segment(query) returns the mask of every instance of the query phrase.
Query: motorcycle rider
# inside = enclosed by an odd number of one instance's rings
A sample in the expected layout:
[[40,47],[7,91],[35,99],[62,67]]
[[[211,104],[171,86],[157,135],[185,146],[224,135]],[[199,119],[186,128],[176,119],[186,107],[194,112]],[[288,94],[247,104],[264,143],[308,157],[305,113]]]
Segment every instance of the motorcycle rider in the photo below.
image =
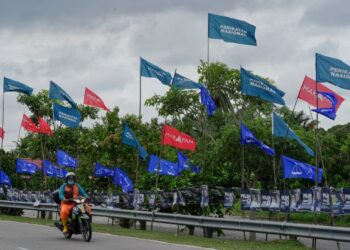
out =
[[[68,228],[68,218],[73,209],[75,205],[75,203],[70,199],[74,199],[80,196],[85,197],[87,197],[87,195],[83,188],[76,182],[76,178],[75,173],[71,172],[68,172],[65,177],[65,183],[62,184],[59,190],[59,197],[61,201],[61,208],[60,215],[63,227],[63,232],[64,234],[68,233],[69,229]],[[87,205],[86,204],[86,209],[88,212],[90,216],[91,214],[91,207]]]

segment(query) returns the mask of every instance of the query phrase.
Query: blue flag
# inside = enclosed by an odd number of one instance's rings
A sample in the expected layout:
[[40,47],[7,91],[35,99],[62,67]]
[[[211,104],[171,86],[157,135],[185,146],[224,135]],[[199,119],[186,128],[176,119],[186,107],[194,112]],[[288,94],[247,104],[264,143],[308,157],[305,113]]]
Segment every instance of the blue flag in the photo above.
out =
[[277,114],[273,112],[272,126],[273,134],[274,136],[279,137],[286,137],[294,140],[298,142],[305,150],[310,156],[314,156],[314,152],[303,142],[301,140],[294,132],[293,130],[289,128],[289,127],[285,122],[284,120],[280,118]]
[[216,109],[216,105],[214,101],[210,95],[209,92],[206,87],[203,86],[199,89],[201,89],[200,96],[201,94],[201,102],[205,107],[206,105],[207,114],[210,116],[212,116],[214,113]]
[[23,159],[16,159],[16,172],[20,174],[26,174],[33,175],[38,171],[39,167],[35,164],[31,162],[29,162]]
[[66,176],[68,172],[68,171],[62,168],[57,168],[57,176],[55,177],[62,179],[64,179]]
[[[159,159],[158,157],[154,155],[150,155],[150,159],[148,168],[148,172],[156,174],[157,172],[161,175],[176,176],[178,176],[179,172],[178,168],[178,164],[163,159]],[[159,164],[159,168],[158,166]]]
[[12,184],[11,180],[7,174],[1,170],[0,171],[0,185],[3,185],[12,186]]
[[[313,180],[315,181],[316,172],[316,168],[313,166],[282,155],[283,173],[283,177],[284,179],[289,178],[300,178]],[[323,174],[323,169],[319,167],[318,176],[318,182],[319,184],[322,180]]]
[[138,151],[139,156],[145,161],[148,155],[148,154],[144,148],[143,148],[138,140],[130,128],[129,128],[127,123],[126,122],[123,126],[122,139],[122,143],[133,147],[137,149]]
[[312,109],[312,111],[319,113],[333,120],[335,120],[336,116],[336,108],[338,101],[338,100],[334,94],[335,93],[327,92],[323,92],[319,91],[318,93],[326,97],[331,103],[331,107],[321,108],[316,109]]
[[268,155],[273,156],[275,155],[275,150],[269,147],[257,139],[256,138],[252,132],[242,123],[241,124],[241,144],[244,145],[255,145],[257,146],[267,153]]
[[172,78],[170,73],[165,71],[157,66],[149,62],[142,58],[140,58],[140,75],[146,77],[153,78],[157,78],[162,84],[170,86]]
[[208,37],[214,39],[220,39],[226,42],[238,43],[239,44],[252,45],[256,46],[257,45],[256,41],[255,34],[256,27],[244,21],[239,20],[223,16],[221,16],[209,13],[208,16]]
[[58,175],[58,168],[51,162],[47,160],[44,160],[43,162],[42,169],[42,173],[47,176],[52,177],[57,177]]
[[50,85],[49,98],[52,99],[57,99],[59,100],[68,102],[73,108],[77,108],[77,104],[74,101],[68,94],[68,93],[63,90],[62,88],[52,81],[50,81]]
[[285,101],[283,100],[283,96],[286,94],[265,80],[251,73],[243,68],[241,68],[241,92],[251,96],[255,96],[267,101],[283,105],[285,105]]
[[54,120],[58,120],[59,121],[63,124],[69,127],[78,127],[80,123],[81,119],[81,115],[79,110],[72,108],[65,107],[60,105],[56,103],[54,103],[53,106],[53,110]]
[[350,89],[350,66],[338,59],[330,57],[325,56],[318,53],[316,53],[316,82],[328,82],[342,88],[346,89]]
[[3,92],[17,92],[29,95],[31,95],[34,89],[20,82],[4,77],[3,88]]
[[113,177],[113,183],[122,187],[122,191],[125,193],[132,192],[134,189],[132,180],[130,178],[121,168],[117,167],[115,169],[114,179]]
[[76,168],[78,164],[78,160],[70,155],[64,151],[60,150],[57,150],[56,154],[57,160],[57,164],[60,166],[64,166],[74,168]]
[[189,168],[190,167],[186,164],[188,160],[188,157],[179,151],[177,152],[178,162],[178,173],[180,173],[185,170],[188,170]]
[[203,85],[199,83],[193,81],[177,73],[175,73],[173,78],[172,80],[172,84],[171,86],[176,88],[179,89],[200,89]]
[[114,175],[114,171],[104,166],[97,162],[96,161],[94,170],[93,175],[97,177],[112,177],[113,179]]
[[191,171],[196,174],[200,174],[201,170],[201,168],[198,164],[198,166],[193,166],[195,165],[191,164]]

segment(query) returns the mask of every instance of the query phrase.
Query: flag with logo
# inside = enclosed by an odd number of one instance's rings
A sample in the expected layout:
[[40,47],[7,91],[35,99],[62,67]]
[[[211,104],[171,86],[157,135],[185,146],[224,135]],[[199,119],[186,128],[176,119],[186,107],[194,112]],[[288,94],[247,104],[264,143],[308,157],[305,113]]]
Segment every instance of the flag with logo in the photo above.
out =
[[178,172],[180,173],[185,170],[188,170],[189,169],[189,165],[187,165],[188,159],[188,157],[184,154],[182,152],[178,151],[177,153],[178,161]]
[[262,149],[262,150],[268,154],[268,155],[273,156],[275,155],[275,150],[266,145],[257,139],[251,131],[242,123],[241,124],[241,144],[244,145],[255,145]]
[[3,185],[12,186],[12,183],[10,178],[4,171],[0,170],[0,184]]
[[22,123],[21,121],[21,126],[26,130],[33,133],[37,133],[39,132],[39,128],[37,126],[27,115],[23,114]]
[[16,172],[20,174],[25,174],[34,175],[38,170],[39,169],[38,165],[37,165],[32,162],[27,161],[23,159],[16,159]]
[[172,146],[179,149],[183,149],[188,150],[195,151],[196,147],[196,141],[190,136],[182,132],[181,132],[174,128],[168,125],[164,125],[163,127],[162,138],[162,144],[164,144]]
[[45,176],[54,177],[56,178],[58,175],[58,169],[53,163],[48,160],[44,160],[43,163],[42,168],[42,172]]
[[329,57],[318,53],[316,53],[316,82],[328,82],[342,88],[346,89],[350,89],[350,66],[342,61],[336,58]]
[[58,85],[52,81],[50,81],[50,85],[49,96],[50,99],[55,99],[68,102],[73,108],[77,108],[77,105],[67,92],[65,91]]
[[20,82],[4,77],[3,86],[3,92],[17,92],[29,95],[31,95],[34,89]]
[[122,187],[122,191],[125,193],[132,192],[134,189],[133,183],[131,179],[121,168],[117,167],[116,167],[114,171],[115,172],[114,174],[113,183]]
[[178,176],[179,174],[178,164],[173,162],[168,161],[160,158],[154,155],[150,155],[150,159],[147,171],[151,173],[156,174],[172,176]]
[[201,103],[206,107],[207,113],[210,116],[212,116],[214,113],[216,109],[216,105],[207,88],[203,86],[201,86],[200,89]]
[[115,174],[114,170],[107,168],[109,167],[104,166],[97,162],[95,164],[93,175],[97,177],[111,177],[113,178],[114,176],[114,172]]
[[140,58],[140,75],[144,77],[153,78],[157,78],[162,84],[170,86],[171,84],[172,78],[170,73],[153,64],[146,60],[142,58]]
[[285,101],[283,99],[283,95],[284,97],[285,93],[274,86],[267,81],[255,75],[248,71],[243,68],[241,68],[241,89],[242,93],[243,93],[250,96],[255,96],[260,98],[266,101],[279,104],[281,105],[285,105]]
[[59,166],[63,166],[67,167],[76,168],[78,165],[78,160],[72,156],[70,155],[66,152],[58,149],[56,153],[57,163]]
[[0,138],[3,139],[4,139],[5,132],[4,129],[0,127]]
[[38,121],[39,124],[38,129],[39,133],[45,134],[49,134],[51,136],[55,135],[54,134],[49,125],[43,118],[39,116]]
[[172,84],[171,86],[176,88],[177,89],[200,89],[203,85],[199,83],[193,81],[175,72],[175,73],[172,80]]
[[331,105],[328,107],[319,108],[315,109],[312,109],[312,111],[316,112],[325,116],[329,118],[330,119],[335,120],[336,116],[336,108],[338,101],[336,97],[333,93],[323,92],[317,92],[320,94],[324,96],[330,101]]
[[74,128],[79,126],[81,120],[81,116],[80,111],[74,108],[70,108],[54,103],[53,106],[53,115],[54,120],[58,120],[59,121],[66,126]]
[[124,123],[123,127],[122,138],[122,143],[130,146],[133,147],[138,150],[138,153],[140,157],[145,161],[148,155],[148,154],[144,148],[143,148],[138,140],[131,129],[129,128],[127,123]]
[[106,111],[110,111],[109,110],[105,105],[103,101],[99,96],[89,89],[87,88],[85,88],[84,100],[84,104],[87,105],[94,107],[100,108]]
[[229,42],[247,45],[251,45],[256,46],[257,44],[255,36],[256,27],[244,21],[236,19],[218,15],[209,13],[208,16],[208,37],[214,39],[219,39],[224,41]]

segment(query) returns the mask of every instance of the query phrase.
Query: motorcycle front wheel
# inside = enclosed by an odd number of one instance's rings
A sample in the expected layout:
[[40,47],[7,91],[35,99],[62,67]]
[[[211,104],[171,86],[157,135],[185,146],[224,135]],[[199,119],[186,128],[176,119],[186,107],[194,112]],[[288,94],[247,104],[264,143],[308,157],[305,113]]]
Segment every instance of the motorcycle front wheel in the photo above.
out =
[[70,239],[72,236],[72,232],[70,231],[67,233],[63,233],[63,234],[66,239]]
[[92,230],[90,222],[87,220],[82,220],[82,231],[81,229],[83,238],[86,242],[89,242],[91,240],[92,236]]

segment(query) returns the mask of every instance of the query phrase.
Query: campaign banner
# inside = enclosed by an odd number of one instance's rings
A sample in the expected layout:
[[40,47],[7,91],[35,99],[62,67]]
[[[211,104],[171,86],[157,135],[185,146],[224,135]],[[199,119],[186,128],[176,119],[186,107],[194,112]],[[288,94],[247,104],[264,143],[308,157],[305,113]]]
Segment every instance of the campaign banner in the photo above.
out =
[[313,195],[312,206],[311,210],[315,212],[321,212],[322,196],[322,188],[320,187],[315,187],[311,190],[313,191]]
[[232,208],[234,202],[234,198],[232,188],[225,188],[224,191],[224,204],[223,202],[224,208]]
[[151,208],[153,208],[155,206],[156,194],[155,192],[149,192],[147,195],[148,203]]
[[241,196],[240,194],[241,200],[241,210],[250,210],[251,202],[251,198],[252,200],[251,196],[250,191],[249,189],[241,189]]
[[270,191],[271,199],[270,211],[279,211],[280,207],[280,191],[278,190],[273,190],[275,191]]
[[298,211],[301,205],[302,200],[301,199],[301,190],[299,189],[294,189],[290,191],[290,212],[294,212]]
[[324,212],[329,213],[330,211],[330,189],[328,188],[322,188],[321,191],[321,197],[322,195],[321,202],[321,212]]
[[186,206],[186,202],[183,193],[182,195],[182,191],[178,191],[177,193],[178,197],[177,195],[178,201],[178,205],[181,206]]
[[290,211],[290,191],[288,190],[281,190],[280,193],[280,212],[285,213],[289,213]]
[[266,190],[261,190],[261,204],[260,206],[263,211],[269,211],[271,204],[271,198],[270,191]]
[[209,194],[208,185],[201,185],[201,197],[200,206],[201,208],[205,208],[208,207],[209,203]]
[[331,204],[334,216],[335,215],[343,214],[342,213],[342,207],[344,202],[343,199],[343,193],[342,189],[340,189],[330,188],[331,194]]
[[133,201],[133,205],[134,209],[140,209],[141,207],[140,194],[140,190],[136,189],[134,189]]
[[250,210],[255,211],[259,209],[260,209],[261,198],[260,191],[261,190],[255,189],[250,189],[251,197],[251,199]]
[[301,189],[301,204],[298,210],[296,211],[312,211],[312,207],[313,193],[312,189]]
[[343,188],[343,204],[342,210],[344,211],[341,211],[345,214],[350,214],[350,188]]

